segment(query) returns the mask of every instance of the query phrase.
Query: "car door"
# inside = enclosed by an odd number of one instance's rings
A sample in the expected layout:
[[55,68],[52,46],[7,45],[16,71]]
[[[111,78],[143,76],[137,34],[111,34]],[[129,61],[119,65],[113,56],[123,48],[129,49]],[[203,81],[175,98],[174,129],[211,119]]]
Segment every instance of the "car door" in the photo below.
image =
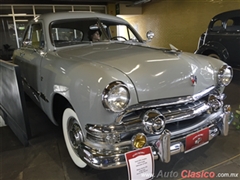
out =
[[240,59],[239,61],[240,55],[240,15],[239,17],[229,18],[226,23],[226,30],[224,34],[223,35],[222,39],[222,43],[226,48],[229,54],[230,58],[230,64],[232,65],[236,65],[240,66]]
[[36,104],[40,106],[40,95],[41,97],[40,89],[40,85],[41,77],[40,75],[41,61],[43,57],[44,53],[44,40],[42,24],[41,22],[37,22],[39,23],[34,23],[29,26],[27,31],[25,34],[22,44],[21,48],[16,52],[14,62],[19,65],[21,69],[21,73],[26,93],[33,99]]
[[222,20],[220,19],[216,19],[213,21],[211,21],[208,27],[207,33],[204,41],[206,42],[204,43],[208,43],[212,44],[212,42],[220,42],[221,44],[222,34],[223,32],[224,34],[225,29],[224,29]]

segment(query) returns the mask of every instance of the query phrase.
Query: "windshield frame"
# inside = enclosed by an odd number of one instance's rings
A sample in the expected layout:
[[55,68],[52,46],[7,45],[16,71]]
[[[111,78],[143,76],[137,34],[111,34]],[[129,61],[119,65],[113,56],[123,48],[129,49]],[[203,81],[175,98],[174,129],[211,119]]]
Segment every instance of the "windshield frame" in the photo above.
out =
[[[127,29],[131,31],[131,32],[136,38],[138,43],[143,43],[144,41],[143,40],[136,30],[128,23],[124,23],[121,21],[114,21],[110,19],[104,18],[92,17],[90,18],[81,18],[61,19],[53,21],[49,24],[49,32],[50,38],[52,45],[56,48],[69,46],[76,45],[93,43],[94,42],[90,40],[87,40],[87,32],[90,28],[90,24],[94,25],[94,22],[100,30],[102,35],[102,37],[100,41],[94,43],[103,42],[107,42],[112,41],[110,35],[107,31],[108,31],[110,25],[122,25],[126,26]],[[77,26],[79,24],[88,24],[86,25],[82,25],[84,30],[82,39],[79,41],[67,40],[58,44],[54,41],[56,41],[53,36],[53,29],[56,28],[62,28],[62,29],[67,27],[68,24],[72,29],[73,31],[82,29]],[[127,42],[125,41],[117,41],[120,42]],[[129,39],[128,42],[129,44]]]

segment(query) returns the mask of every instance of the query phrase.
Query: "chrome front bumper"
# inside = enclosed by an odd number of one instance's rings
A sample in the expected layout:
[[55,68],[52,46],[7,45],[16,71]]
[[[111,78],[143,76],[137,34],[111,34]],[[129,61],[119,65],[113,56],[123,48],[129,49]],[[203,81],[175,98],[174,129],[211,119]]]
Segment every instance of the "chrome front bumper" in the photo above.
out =
[[[99,154],[89,146],[82,144],[79,150],[79,154],[82,159],[90,166],[96,169],[109,169],[122,167],[126,166],[125,155],[124,153],[113,153],[108,155],[107,153]],[[195,132],[201,129],[196,128],[195,131],[188,132],[188,134],[182,137],[178,138],[171,139],[172,134],[166,128],[163,132],[159,137],[157,141],[161,144],[161,153],[159,153],[159,148],[157,148],[156,143],[152,143],[151,145],[154,160],[160,160],[163,162],[167,163],[171,160],[171,156],[182,152],[186,152],[185,141],[187,135]],[[233,119],[233,114],[229,111],[227,109],[223,109],[223,113],[214,120],[213,120],[204,128],[209,127],[209,141],[218,135],[226,136],[228,135],[229,125]]]

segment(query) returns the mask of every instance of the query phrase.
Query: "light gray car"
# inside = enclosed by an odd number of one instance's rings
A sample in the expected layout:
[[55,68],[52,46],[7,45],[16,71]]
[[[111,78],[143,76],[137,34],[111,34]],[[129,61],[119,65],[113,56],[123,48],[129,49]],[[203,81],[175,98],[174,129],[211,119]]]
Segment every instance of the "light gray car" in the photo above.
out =
[[[32,98],[47,115],[54,124],[62,126],[65,142],[70,155],[75,164],[82,169],[88,166],[100,169],[118,168],[126,165],[125,153],[138,149],[151,146],[153,157],[167,163],[172,155],[183,152],[188,152],[207,143],[216,136],[221,135],[226,136],[228,132],[228,126],[232,119],[232,115],[230,105],[224,105],[224,89],[231,81],[233,74],[232,68],[222,61],[209,57],[189,53],[185,53],[175,49],[149,47],[146,43],[128,22],[120,18],[104,14],[99,14],[91,12],[68,12],[64,13],[55,13],[38,16],[31,21],[26,29],[21,48],[15,50],[13,57],[14,62],[20,66],[22,79],[26,94]],[[90,39],[96,30],[101,38],[96,41]],[[152,33],[148,33],[149,38]]]

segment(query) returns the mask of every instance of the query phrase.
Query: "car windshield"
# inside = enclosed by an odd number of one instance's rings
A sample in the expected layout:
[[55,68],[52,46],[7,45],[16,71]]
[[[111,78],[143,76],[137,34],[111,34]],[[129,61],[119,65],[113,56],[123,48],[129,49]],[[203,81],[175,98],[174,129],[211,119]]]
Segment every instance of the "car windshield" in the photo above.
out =
[[108,41],[112,41],[125,42],[123,43],[130,42],[143,42],[142,38],[139,35],[134,29],[133,27],[128,24],[125,24],[107,20],[101,20],[96,18],[88,19],[76,19],[60,20],[52,22],[50,26],[51,39],[52,43],[55,47],[60,47],[84,43],[94,43]]

